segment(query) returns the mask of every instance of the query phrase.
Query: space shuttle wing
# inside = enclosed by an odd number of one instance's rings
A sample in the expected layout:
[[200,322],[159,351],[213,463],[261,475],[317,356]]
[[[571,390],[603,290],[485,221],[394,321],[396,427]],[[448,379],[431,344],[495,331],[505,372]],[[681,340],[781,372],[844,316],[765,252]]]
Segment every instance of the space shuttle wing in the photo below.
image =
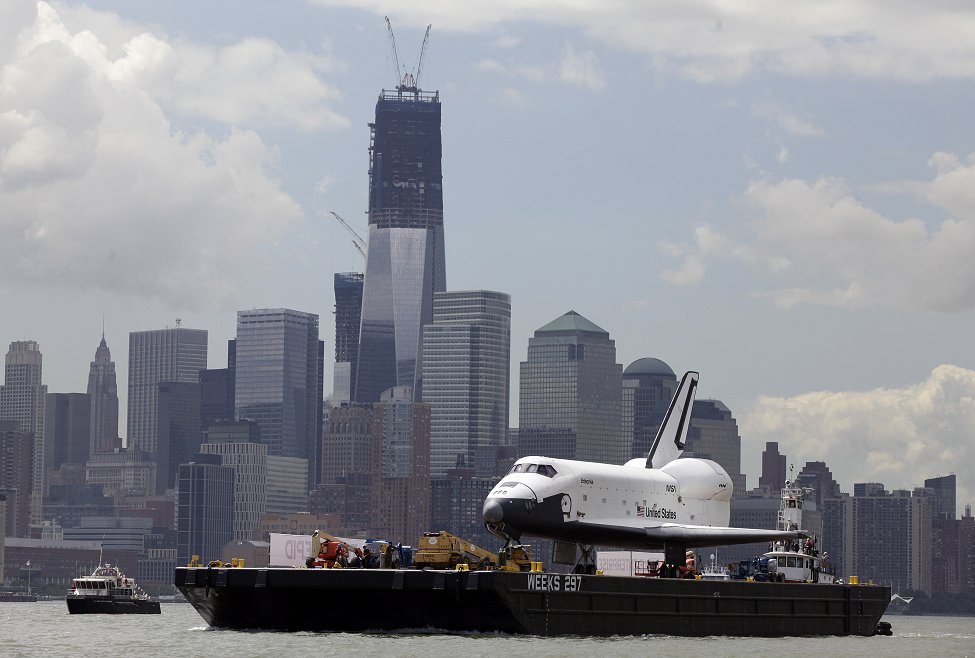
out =
[[808,536],[800,531],[789,531],[690,525],[668,523],[654,526],[648,526],[643,529],[646,536],[651,542],[668,543],[678,543],[689,547],[712,546],[764,542],[785,539],[798,539]]

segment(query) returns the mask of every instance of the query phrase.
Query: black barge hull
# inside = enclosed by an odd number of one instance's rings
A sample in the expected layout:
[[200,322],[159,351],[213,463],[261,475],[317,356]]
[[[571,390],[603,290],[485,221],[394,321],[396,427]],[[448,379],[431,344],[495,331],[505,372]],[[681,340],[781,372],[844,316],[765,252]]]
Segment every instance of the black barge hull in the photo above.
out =
[[69,614],[161,614],[159,601],[147,600],[135,600],[113,599],[106,597],[70,597],[66,598]]
[[175,569],[175,585],[209,625],[224,628],[336,632],[415,630],[458,632],[498,632],[518,634],[599,636],[658,634],[689,636],[766,636],[873,635],[890,599],[890,588],[881,586],[689,580],[531,573],[397,570],[240,568],[179,568]]

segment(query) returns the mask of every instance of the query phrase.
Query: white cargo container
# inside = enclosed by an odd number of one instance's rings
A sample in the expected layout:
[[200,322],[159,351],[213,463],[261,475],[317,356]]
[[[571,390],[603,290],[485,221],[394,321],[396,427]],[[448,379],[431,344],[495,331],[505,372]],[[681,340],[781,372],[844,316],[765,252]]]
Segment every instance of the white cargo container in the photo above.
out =
[[657,563],[663,560],[664,556],[662,552],[627,551],[598,551],[596,561],[597,569],[605,575],[620,576],[646,575],[648,571],[656,568]]

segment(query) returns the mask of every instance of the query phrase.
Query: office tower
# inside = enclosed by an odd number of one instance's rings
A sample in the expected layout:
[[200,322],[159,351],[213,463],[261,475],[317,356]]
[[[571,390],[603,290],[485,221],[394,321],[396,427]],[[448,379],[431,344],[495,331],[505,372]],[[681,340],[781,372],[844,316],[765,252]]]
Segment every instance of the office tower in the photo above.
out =
[[218,423],[231,422],[235,420],[235,387],[236,365],[236,341],[231,339],[228,343],[228,367],[221,369],[208,369],[200,371],[201,403],[201,421],[205,441],[209,426]]
[[162,382],[176,382],[199,383],[199,370],[205,369],[207,365],[207,331],[178,327],[174,328],[134,332],[129,333],[128,408],[126,445],[155,455],[157,449],[158,411],[158,384]]
[[156,490],[156,476],[157,466],[154,455],[132,448],[110,453],[96,453],[91,455],[85,467],[85,480],[87,484],[101,487],[105,496],[120,497],[125,495],[152,496]]
[[939,518],[956,519],[956,477],[954,473],[949,475],[926,479],[924,481],[924,487],[932,490],[932,510],[933,518]]
[[630,364],[623,372],[623,412],[624,432],[631,445],[629,452],[631,458],[646,458],[679,384],[672,369],[664,362],[655,358],[641,358]]
[[57,471],[65,464],[83,465],[88,460],[90,448],[91,414],[90,396],[85,393],[48,393],[45,402],[45,472],[50,481],[51,473]]
[[201,387],[199,383],[187,382],[162,382],[158,384],[157,439],[155,458],[157,466],[157,472],[155,480],[156,494],[163,494],[168,489],[174,488],[179,465],[188,462],[198,453],[202,439],[201,414]]
[[30,514],[31,522],[37,523],[41,522],[42,502],[45,486],[44,457],[44,428],[47,387],[42,384],[42,357],[37,341],[11,341],[5,360],[5,384],[0,387],[0,420],[12,420],[18,422],[20,430],[33,434],[33,442]]
[[766,442],[766,447],[762,454],[762,473],[759,479],[759,486],[767,488],[772,494],[778,494],[784,486],[786,475],[786,456],[779,453],[778,442]]
[[356,272],[346,272],[334,274],[335,356],[331,402],[335,405],[351,401],[355,389],[355,377],[358,354],[364,274]]
[[[808,487],[814,489],[810,497],[821,509],[826,499],[836,497],[841,494],[840,487],[833,477],[827,465],[823,461],[806,462],[806,463],[796,478],[795,485],[802,487]],[[881,490],[883,485],[879,485]]]
[[432,321],[433,294],[446,289],[440,130],[441,108],[438,92],[424,92],[413,86],[400,85],[395,91],[382,90],[377,102],[369,149],[368,257],[364,277],[359,351],[354,399],[359,402],[376,402],[384,391],[394,386],[411,386],[417,400],[422,399],[421,369],[418,363],[422,327]]
[[111,452],[122,445],[118,435],[119,424],[119,404],[115,365],[111,358],[111,354],[103,333],[100,343],[96,349],[95,358],[90,364],[87,393],[90,399],[90,453]]
[[395,387],[383,393],[379,404],[375,406],[378,425],[382,433],[378,443],[378,478],[373,479],[372,511],[370,529],[373,534],[403,543],[412,542],[429,529],[430,511],[430,408],[428,404],[413,401],[413,391],[408,387]]
[[267,494],[266,513],[271,514],[288,514],[308,511],[309,489],[309,465],[306,459],[276,455],[270,455],[270,448],[267,458],[267,473],[266,488]]
[[386,391],[378,403],[365,405],[355,404],[332,408],[325,426],[325,456],[323,466],[323,482],[319,498],[320,512],[341,514],[343,527],[412,544],[422,532],[429,530],[430,510],[430,405],[412,401],[413,394],[409,387],[395,387]]
[[436,479],[446,477],[447,472],[461,464],[473,468],[476,474],[483,477],[493,476],[496,450],[506,442],[510,379],[510,296],[504,293],[480,290],[434,293],[433,322],[423,328],[422,357],[423,400],[431,408],[430,477]]
[[192,462],[179,465],[177,485],[177,564],[187,564],[192,555],[199,555],[204,564],[221,556],[224,545],[233,539],[233,518],[234,472],[232,467],[222,465],[220,455],[197,455]]
[[931,594],[931,574],[932,534],[931,499],[926,496],[912,496],[911,492],[899,490],[888,493],[881,488],[870,487],[868,495],[843,496],[827,498],[823,504],[824,538],[821,546],[828,551],[840,574],[856,574],[862,582],[870,581],[891,586],[892,592],[919,591]]
[[260,443],[249,441],[230,440],[216,441],[200,445],[200,453],[220,455],[222,465],[231,467],[234,472],[234,493],[233,538],[238,541],[263,539],[259,532],[261,517],[266,513],[267,503],[267,446]]
[[6,536],[17,537],[27,537],[30,519],[33,470],[33,452],[35,448],[34,436],[31,432],[21,431],[18,422],[0,420],[0,494],[6,498],[6,523],[0,529]]
[[692,415],[688,431],[686,446],[682,457],[692,457],[709,459],[718,463],[727,471],[733,482],[733,495],[743,494],[746,489],[746,476],[741,471],[740,465],[741,451],[741,441],[736,420],[727,406],[717,400],[695,400],[692,409]]
[[537,330],[529,342],[527,360],[520,363],[520,413],[518,451],[519,456],[536,455],[620,464],[629,457],[630,442],[621,429],[622,365],[616,362],[615,343],[605,331],[573,310]]
[[323,390],[324,343],[319,340],[319,317],[314,314],[279,308],[239,311],[237,315],[235,386],[235,405],[237,420],[253,420],[260,428],[262,442],[268,445],[268,455],[303,459],[308,469],[306,481],[315,484],[319,475]]
[[378,459],[379,449],[377,444],[382,435],[382,428],[371,404],[362,405],[353,403],[331,408],[326,419],[323,430],[323,461],[318,512],[341,514],[344,527],[367,529],[374,513],[372,506],[372,479]]

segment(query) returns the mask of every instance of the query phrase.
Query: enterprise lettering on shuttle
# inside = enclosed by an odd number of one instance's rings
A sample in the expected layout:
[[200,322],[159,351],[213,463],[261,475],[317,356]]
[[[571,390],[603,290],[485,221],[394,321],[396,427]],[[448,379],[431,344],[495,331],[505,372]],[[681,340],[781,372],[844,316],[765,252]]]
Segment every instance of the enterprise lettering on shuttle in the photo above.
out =
[[581,575],[565,575],[536,573],[528,575],[528,590],[577,592],[581,591],[581,587],[583,578]]

